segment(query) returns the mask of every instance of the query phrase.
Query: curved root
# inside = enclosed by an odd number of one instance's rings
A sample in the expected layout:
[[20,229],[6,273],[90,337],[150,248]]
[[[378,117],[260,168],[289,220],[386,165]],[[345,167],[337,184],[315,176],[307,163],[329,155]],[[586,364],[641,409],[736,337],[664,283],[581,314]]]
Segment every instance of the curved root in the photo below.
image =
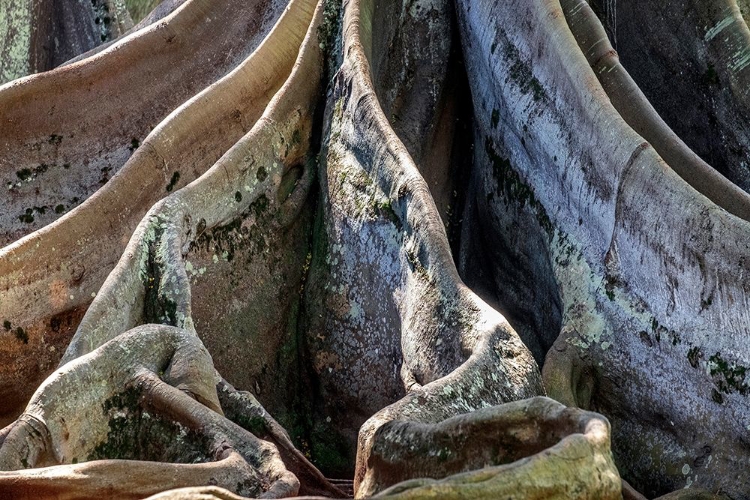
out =
[[[6,418],[18,412],[36,385],[41,382],[68,343],[79,322],[84,309],[116,263],[134,229],[146,210],[161,198],[199,176],[212,165],[255,124],[269,101],[288,76],[312,15],[314,2],[299,0],[292,4],[260,47],[228,75],[185,103],[156,128],[135,152],[126,165],[107,185],[70,214],[0,252],[0,300],[3,304],[2,319],[16,331],[24,331],[24,344],[10,340],[0,344],[5,355],[17,359],[17,366],[0,367],[0,392],[8,403],[3,409]],[[171,25],[169,21],[163,26],[142,34],[116,52],[117,58],[129,54],[131,45],[139,46]],[[200,16],[192,2],[169,18],[174,22]],[[111,54],[103,55],[97,60],[111,61]],[[233,199],[235,192],[230,192],[226,199]],[[81,64],[87,68],[96,61]]]
[[[0,448],[0,469],[13,472],[0,472],[0,488],[15,498],[37,498],[44,495],[74,495],[78,498],[94,498],[103,494],[127,498],[138,498],[180,486],[217,484],[245,494],[274,498],[296,494],[299,484],[295,476],[285,468],[274,445],[259,439],[221,416],[215,388],[211,358],[198,339],[190,332],[163,325],[145,325],[128,332],[59,369],[39,389],[20,418],[13,424]],[[199,403],[184,393],[195,395]]]
[[424,180],[381,109],[372,82],[369,37],[377,29],[368,23],[374,18],[372,2],[348,2],[344,14],[344,62],[336,77],[330,106],[333,110],[322,172],[325,231],[330,242],[327,250],[327,273],[322,279],[322,306],[316,305],[327,315],[308,333],[317,359],[315,368],[325,390],[337,395],[326,411],[339,423],[338,432],[347,433],[338,413],[345,407],[349,415],[369,415],[390,403],[360,428],[355,481],[356,496],[371,495],[384,487],[369,475],[375,434],[389,421],[400,419],[419,422],[437,422],[454,415],[542,393],[539,371],[529,352],[505,320],[463,285],[453,264],[443,224]]
[[433,497],[449,499],[469,498],[497,498],[522,499],[565,498],[621,499],[620,480],[609,450],[609,423],[600,415],[566,407],[547,398],[538,397],[483,409],[430,425],[396,421],[386,424],[377,431],[369,466],[371,475],[381,484],[389,484],[409,478],[445,478],[440,480],[418,479],[403,482],[381,492],[375,498],[399,499]]
[[[95,348],[141,322],[157,321],[193,330],[189,273],[191,268],[182,255],[206,231],[257,211],[261,201],[263,210],[287,205],[280,213],[282,223],[284,210],[295,212],[305,198],[310,183],[300,182],[293,196],[282,196],[282,181],[291,168],[305,161],[311,129],[311,118],[320,81],[320,56],[315,33],[316,21],[309,28],[294,70],[249,133],[234,145],[208,172],[191,184],[156,204],[141,221],[120,261],[107,279],[85,315],[62,360],[61,365]],[[300,0],[300,9],[312,2]]]
[[[513,0],[509,3],[460,2],[459,19],[470,71],[482,77],[472,83],[478,132],[484,143],[475,156],[476,217],[500,240],[514,238],[501,233],[505,226],[543,238],[562,307],[562,336],[549,352],[544,374],[549,393],[569,404],[579,404],[603,414],[613,423],[613,452],[620,471],[637,489],[651,496],[686,486],[718,489],[740,496],[749,489],[747,479],[734,475],[738,460],[745,464],[748,454],[741,441],[746,431],[734,416],[747,414],[748,400],[744,382],[729,382],[734,376],[713,367],[718,360],[742,371],[750,358],[741,338],[746,315],[746,287],[741,277],[747,268],[748,222],[732,215],[698,193],[667,165],[654,148],[631,128],[613,104],[580,48],[557,1],[530,3]],[[709,416],[716,423],[697,436],[693,431]],[[654,125],[654,117],[644,112],[644,119]],[[502,284],[502,272],[494,279]]]
[[617,54],[608,41],[604,29],[588,3],[575,0],[562,0],[561,4],[569,25],[580,47],[615,108],[625,121],[639,134],[651,144],[671,168],[696,190],[730,213],[750,221],[750,195],[711,167],[683,142],[658,114],[641,90],[622,65]]

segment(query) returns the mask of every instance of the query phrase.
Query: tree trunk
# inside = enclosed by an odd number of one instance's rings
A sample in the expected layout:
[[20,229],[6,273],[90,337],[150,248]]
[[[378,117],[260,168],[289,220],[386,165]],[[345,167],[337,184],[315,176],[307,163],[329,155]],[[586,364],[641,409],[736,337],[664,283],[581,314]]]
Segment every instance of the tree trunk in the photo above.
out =
[[[750,202],[744,162],[747,26],[734,1],[680,2],[680,9],[567,0],[466,1],[277,0],[174,0],[146,15],[146,3],[128,5],[138,24],[131,31],[124,3],[106,25],[120,38],[83,45],[90,27],[83,15],[69,16],[70,3],[16,2],[0,8],[0,76],[8,79],[68,64],[0,87],[0,170],[8,188],[0,201],[0,350],[6,360],[0,374],[0,495],[12,498],[278,498],[290,496],[404,498],[645,498],[680,490],[669,498],[716,494],[750,499],[750,481],[737,471],[748,465],[747,305],[746,255],[750,246]],[[61,45],[39,65],[41,36]]]

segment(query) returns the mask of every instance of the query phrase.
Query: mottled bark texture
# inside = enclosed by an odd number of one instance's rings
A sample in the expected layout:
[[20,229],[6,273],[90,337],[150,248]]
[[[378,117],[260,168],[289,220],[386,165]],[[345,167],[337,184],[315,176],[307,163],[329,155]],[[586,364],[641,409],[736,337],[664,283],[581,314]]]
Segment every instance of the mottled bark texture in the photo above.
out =
[[76,56],[123,34],[134,25],[123,0],[5,0],[0,7],[0,84],[31,74],[51,69]]
[[[622,474],[637,488],[650,496],[691,485],[745,498],[750,490],[746,476],[735,473],[748,459],[745,441],[749,416],[745,372],[748,356],[743,339],[747,331],[748,282],[744,277],[750,240],[749,223],[724,211],[684,182],[656,152],[662,146],[644,141],[620,115],[596,77],[607,67],[591,69],[567,23],[589,7],[585,2],[533,2],[517,1],[498,4],[467,2],[458,10],[469,73],[476,76],[472,85],[477,125],[473,205],[463,217],[512,248],[520,229],[530,247],[549,258],[536,268],[523,251],[517,262],[527,268],[527,276],[555,276],[547,293],[560,299],[560,335],[546,356],[543,372],[547,393],[561,402],[601,412],[612,421],[615,459]],[[482,280],[490,291],[506,278],[501,269],[475,257],[484,251],[479,237],[467,241],[464,270],[469,282]],[[468,238],[481,232],[466,230]]]
[[[275,498],[540,498],[640,499],[670,493],[667,498],[750,498],[748,432],[750,425],[747,332],[750,211],[745,164],[744,79],[750,44],[741,8],[733,0],[679,1],[671,8],[645,2],[430,0],[289,0],[175,0],[127,3],[138,24],[132,28],[124,3],[109,3],[109,30],[120,38],[85,44],[91,25],[72,8],[97,9],[97,2],[14,1],[0,6],[0,77],[8,79],[59,66],[0,86],[0,355],[0,498]],[[41,36],[58,40],[46,53]]]

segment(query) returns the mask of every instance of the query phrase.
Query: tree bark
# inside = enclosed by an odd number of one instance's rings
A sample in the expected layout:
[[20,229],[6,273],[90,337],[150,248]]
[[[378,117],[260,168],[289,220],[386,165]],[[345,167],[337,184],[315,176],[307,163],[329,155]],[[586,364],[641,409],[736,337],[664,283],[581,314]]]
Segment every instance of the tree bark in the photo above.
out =
[[7,0],[0,8],[0,77],[0,84],[34,73],[46,71],[58,66],[64,62],[103,43],[116,38],[131,28],[133,24],[123,0],[93,0],[89,3],[72,0]]
[[[744,457],[744,425],[733,416],[746,413],[743,343],[737,343],[743,331],[747,285],[742,277],[749,243],[747,222],[725,212],[684,183],[645,140],[636,134],[616,111],[576,43],[558,3],[515,3],[463,6],[459,12],[470,73],[479,75],[473,86],[478,143],[474,185],[474,223],[494,230],[493,237],[501,240],[514,237],[501,229],[520,225],[522,233],[534,235],[528,245],[545,245],[549,260],[538,267],[522,262],[531,276],[555,275],[549,295],[559,294],[562,304],[560,334],[544,361],[544,380],[548,394],[564,403],[603,412],[613,423],[616,461],[622,474],[640,491],[652,495],[695,484],[741,498],[749,486],[731,472]],[[470,276],[477,261],[468,255],[465,273]],[[503,274],[495,267],[494,283],[503,283]],[[720,425],[703,426],[707,415]]]
[[[68,64],[0,86],[0,170],[7,184],[0,209],[0,291],[0,351],[7,360],[0,374],[0,494],[16,498],[276,498],[308,494],[308,498],[640,498],[657,496],[698,498],[712,493],[750,499],[750,482],[736,471],[747,465],[748,385],[746,254],[750,248],[750,200],[743,174],[746,24],[735,1],[681,2],[680,8],[567,0],[449,1],[244,1],[167,1],[136,25],[108,22],[122,36],[98,47],[81,45],[89,25],[67,25],[67,3],[51,3],[40,13],[8,4],[0,9],[0,75],[11,77]],[[71,33],[46,67],[32,67],[33,37],[56,36],[48,21]],[[676,79],[675,64],[691,74]]]

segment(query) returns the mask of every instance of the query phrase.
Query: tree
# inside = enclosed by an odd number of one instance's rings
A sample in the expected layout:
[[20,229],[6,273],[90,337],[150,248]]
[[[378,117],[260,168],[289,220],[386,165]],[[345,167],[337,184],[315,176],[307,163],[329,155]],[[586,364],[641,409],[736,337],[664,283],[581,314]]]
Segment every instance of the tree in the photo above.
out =
[[[111,44],[63,49],[88,53],[58,68],[0,86],[0,167],[8,192],[0,200],[0,348],[6,361],[0,369],[0,489],[13,498],[118,496],[172,498],[309,495],[345,497],[353,475],[356,496],[470,498],[639,498],[675,492],[669,498],[749,497],[747,372],[748,232],[746,84],[750,33],[734,0],[686,1],[674,10],[644,2],[520,1],[313,2],[170,1]],[[11,44],[5,27],[2,76],[46,68],[32,65],[38,46]],[[33,18],[19,1],[0,8],[0,26],[43,34]]]

